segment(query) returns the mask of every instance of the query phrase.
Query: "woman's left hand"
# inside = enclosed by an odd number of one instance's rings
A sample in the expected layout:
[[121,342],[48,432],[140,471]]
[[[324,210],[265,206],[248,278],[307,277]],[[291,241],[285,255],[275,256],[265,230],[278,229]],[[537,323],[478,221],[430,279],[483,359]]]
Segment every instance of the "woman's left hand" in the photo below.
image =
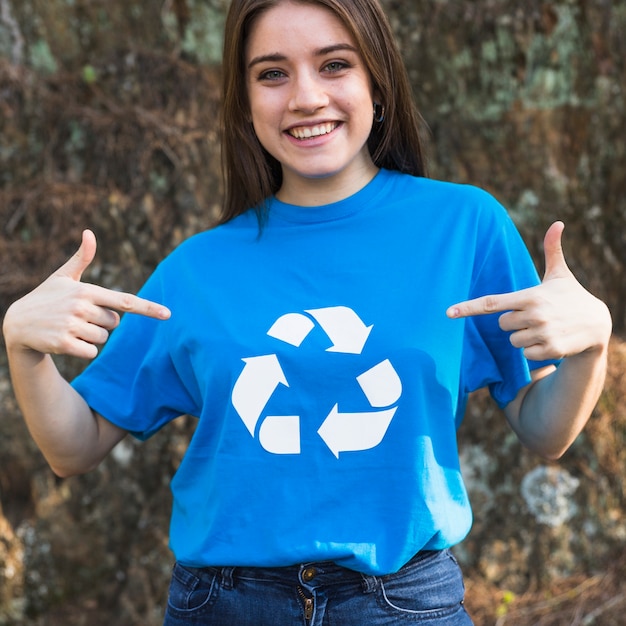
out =
[[510,341],[516,347],[523,348],[526,358],[533,360],[559,359],[595,350],[603,351],[607,348],[612,328],[611,317],[607,306],[584,288],[576,279],[568,267],[564,257],[561,242],[564,226],[563,222],[555,222],[550,226],[544,238],[545,272],[542,283],[538,286],[511,293],[485,296],[453,305],[446,311],[449,318],[458,318],[502,312],[498,322],[503,331],[511,332]]

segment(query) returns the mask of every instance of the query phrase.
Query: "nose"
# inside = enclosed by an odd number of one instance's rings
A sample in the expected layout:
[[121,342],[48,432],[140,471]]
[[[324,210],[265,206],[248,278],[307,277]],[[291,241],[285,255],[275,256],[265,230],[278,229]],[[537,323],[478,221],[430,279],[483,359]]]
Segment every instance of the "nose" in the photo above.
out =
[[295,76],[292,83],[292,91],[289,106],[291,111],[308,113],[312,113],[328,105],[329,101],[329,97],[327,92],[323,85],[320,77],[306,72]]

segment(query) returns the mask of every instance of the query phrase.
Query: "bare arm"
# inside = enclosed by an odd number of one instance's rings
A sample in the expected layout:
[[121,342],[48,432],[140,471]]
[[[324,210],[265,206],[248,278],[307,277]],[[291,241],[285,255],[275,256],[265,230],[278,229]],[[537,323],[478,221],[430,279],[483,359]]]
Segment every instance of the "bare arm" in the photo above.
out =
[[8,351],[12,382],[17,400],[30,432],[54,472],[63,477],[86,472],[95,467],[118,442],[125,436],[126,432],[94,413],[82,398],[59,373],[50,355],[16,348]]
[[119,324],[119,311],[136,313],[165,320],[171,315],[165,307],[128,294],[113,291],[80,282],[82,274],[96,255],[96,242],[93,233],[85,231],[80,249],[70,260],[32,292],[9,307],[4,320],[3,327],[12,381],[17,400],[31,434],[55,473],[64,476],[85,472],[95,467],[127,433],[92,411],[83,399],[59,373],[50,354],[65,354],[90,359],[97,355],[98,346],[105,343],[111,330]]
[[448,310],[448,316],[455,318],[501,312],[500,328],[511,333],[511,344],[524,350],[526,357],[535,360],[564,359],[559,367],[542,368],[533,373],[533,382],[519,391],[517,397],[504,409],[507,419],[522,442],[530,449],[547,458],[554,459],[560,457],[568,448],[586,424],[601,394],[606,374],[608,347],[612,326],[610,314],[605,304],[593,296],[580,285],[566,265],[561,246],[562,222],[555,222],[547,232],[544,243],[546,262],[546,271],[541,285],[515,293],[487,296],[455,305]]

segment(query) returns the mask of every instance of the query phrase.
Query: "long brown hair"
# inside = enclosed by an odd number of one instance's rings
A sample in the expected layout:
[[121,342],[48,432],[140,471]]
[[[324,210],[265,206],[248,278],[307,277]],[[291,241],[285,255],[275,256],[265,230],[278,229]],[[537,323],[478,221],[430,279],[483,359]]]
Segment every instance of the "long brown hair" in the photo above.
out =
[[[232,0],[226,20],[224,35],[222,111],[222,169],[224,178],[225,202],[219,223],[224,223],[251,208],[256,209],[259,220],[263,221],[265,200],[278,191],[282,183],[282,169],[280,163],[265,150],[257,138],[252,125],[246,82],[245,47],[253,22],[263,13],[284,0]],[[371,77],[374,90],[379,96],[385,110],[383,123],[374,123],[368,142],[368,147],[376,166],[425,177],[426,170],[420,134],[420,116],[415,106],[407,73],[387,18],[377,0],[295,0],[304,3],[321,5],[331,10],[342,22],[353,37]]]

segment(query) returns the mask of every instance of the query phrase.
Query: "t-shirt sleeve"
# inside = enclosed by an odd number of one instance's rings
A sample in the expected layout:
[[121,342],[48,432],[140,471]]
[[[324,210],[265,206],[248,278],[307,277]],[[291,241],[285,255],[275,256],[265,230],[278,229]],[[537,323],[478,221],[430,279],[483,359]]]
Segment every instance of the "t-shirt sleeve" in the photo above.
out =
[[[486,386],[501,409],[514,399],[521,388],[531,382],[530,371],[551,364],[559,365],[557,361],[531,361],[525,358],[522,350],[514,347],[510,341],[510,332],[503,331],[498,324],[501,313],[466,318],[463,358],[463,372],[465,393],[469,393]],[[517,229],[503,207],[491,196],[484,192],[480,214],[479,235],[470,291],[468,300],[486,295],[514,292],[538,285],[540,280],[531,257]]]
[[[158,320],[135,314],[124,314],[119,327],[114,330],[98,357],[72,382],[73,387],[83,396],[91,408],[107,419],[140,439],[146,439],[174,418],[184,414],[198,415],[193,393],[184,383],[171,357],[170,320]],[[156,272],[150,277],[138,295],[144,298],[170,306],[174,317],[175,311],[165,296],[160,272],[158,267]]]

